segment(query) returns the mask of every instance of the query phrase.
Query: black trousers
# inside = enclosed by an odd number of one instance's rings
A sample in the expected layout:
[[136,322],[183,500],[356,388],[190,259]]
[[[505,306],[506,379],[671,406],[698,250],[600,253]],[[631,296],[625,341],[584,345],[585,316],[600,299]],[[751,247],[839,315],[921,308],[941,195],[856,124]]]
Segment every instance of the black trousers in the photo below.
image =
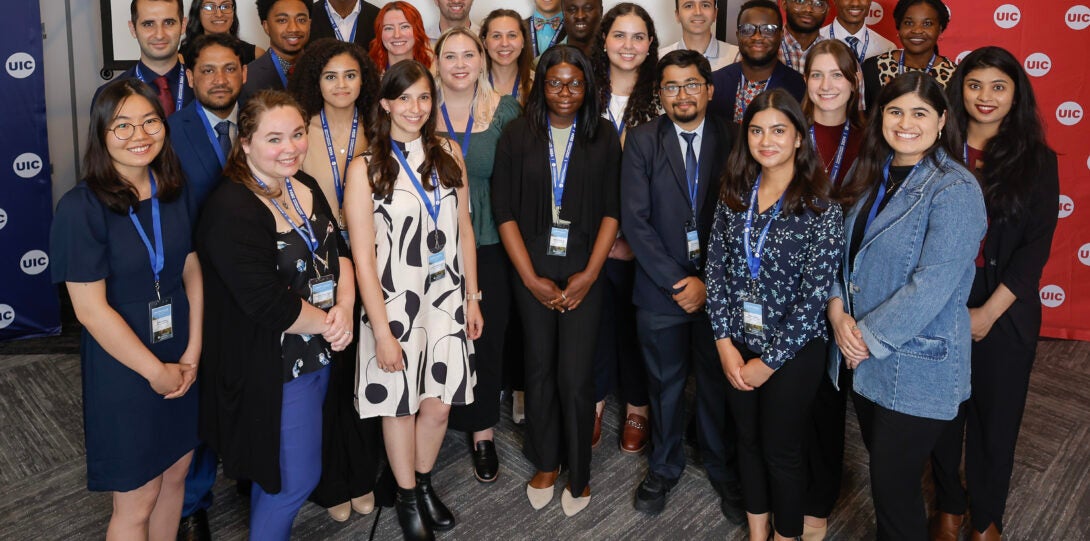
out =
[[[961,407],[958,418],[944,431],[932,456],[932,467],[938,510],[959,515],[970,509],[973,527],[977,531],[983,531],[992,523],[1002,532],[1004,514],[1014,463],[1015,448],[1024,411],[1031,371],[1036,352],[1036,343],[1028,345],[1017,339],[1012,332],[1004,332],[1010,322],[1003,316],[984,339],[972,344],[971,396]],[[966,483],[969,499],[968,507],[959,474],[964,434]]]
[[[594,416],[594,390],[593,365],[601,308],[601,279],[592,285],[583,301],[577,309],[562,313],[545,307],[521,283],[515,291],[515,298],[523,325],[525,372],[525,404],[527,423],[524,453],[539,471],[555,471],[562,462],[570,469],[569,482],[572,494],[578,496],[589,483],[591,450]],[[558,288],[564,289],[564,282],[557,281]]]
[[922,492],[921,478],[924,467],[941,434],[953,421],[938,420],[904,414],[882,407],[853,391],[852,396],[864,442],[870,454],[870,472],[872,496],[877,518],[878,540],[923,540],[928,538],[927,519]]
[[511,266],[501,243],[477,247],[477,269],[479,286],[485,294],[480,306],[485,325],[481,337],[474,341],[476,382],[474,389],[474,401],[469,405],[452,407],[449,418],[449,427],[461,431],[474,432],[488,429],[496,425],[500,417],[500,394],[503,380],[504,346],[511,303],[508,287]]
[[[823,375],[810,409],[810,422],[806,424],[806,457],[808,485],[804,502],[804,515],[825,518],[830,516],[840,495],[842,480],[845,443],[845,429],[847,397],[852,385],[853,372],[842,367],[839,373],[839,391],[827,376]],[[827,348],[837,348],[835,342],[829,341]]]
[[[727,399],[737,428],[738,444],[738,460],[746,511],[753,514],[774,513],[776,531],[787,538],[802,535],[804,494],[807,485],[804,446],[807,422],[811,404],[819,386],[825,366],[826,341],[819,338],[810,341],[779,369],[760,387],[752,391],[741,391],[728,386]],[[744,360],[760,357],[736,342]]]
[[687,419],[685,413],[685,386],[691,369],[696,379],[696,416],[702,461],[710,481],[715,485],[738,480],[736,449],[734,443],[734,426],[727,413],[726,389],[729,385],[719,363],[710,322],[706,314],[659,314],[644,310],[637,310],[637,327],[647,371],[651,421],[651,449],[648,455],[649,470],[669,480],[677,480],[685,468],[686,460],[683,443]]
[[636,335],[636,309],[632,302],[633,285],[635,272],[635,261],[626,261],[615,259],[607,259],[601,273],[603,303],[597,352],[595,358],[595,402],[603,400],[611,393],[617,391],[616,396],[625,403],[635,406],[646,406],[648,402],[646,370]]

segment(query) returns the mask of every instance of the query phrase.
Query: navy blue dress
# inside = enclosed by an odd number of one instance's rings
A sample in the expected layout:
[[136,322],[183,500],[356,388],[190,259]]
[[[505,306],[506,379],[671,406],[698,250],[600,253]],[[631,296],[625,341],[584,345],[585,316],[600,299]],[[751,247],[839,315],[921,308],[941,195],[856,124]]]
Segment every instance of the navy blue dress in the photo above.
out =
[[[87,283],[105,280],[107,300],[151,351],[163,362],[176,362],[186,349],[189,337],[189,306],[181,278],[186,256],[192,251],[190,222],[184,197],[160,204],[166,263],[160,275],[161,296],[172,298],[174,336],[154,345],[150,343],[149,302],[156,299],[153,274],[147,250],[128,215],[111,212],[82,181],[59,201],[51,231],[51,265],[53,282]],[[84,328],[80,342],[88,489],[94,491],[127,491],[136,489],[159,475],[197,445],[198,386],[192,386],[184,397],[167,400],[155,392],[144,378],[109,355]],[[137,214],[150,241],[154,242],[150,200],[143,200]]]

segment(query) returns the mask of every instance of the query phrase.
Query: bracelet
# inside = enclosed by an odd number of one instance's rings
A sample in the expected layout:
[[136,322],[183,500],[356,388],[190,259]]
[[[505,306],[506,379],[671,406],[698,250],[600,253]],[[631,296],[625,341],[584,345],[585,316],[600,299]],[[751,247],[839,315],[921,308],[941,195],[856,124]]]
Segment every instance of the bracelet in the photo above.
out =
[[483,291],[480,290],[475,293],[468,293],[466,297],[468,301],[483,301]]

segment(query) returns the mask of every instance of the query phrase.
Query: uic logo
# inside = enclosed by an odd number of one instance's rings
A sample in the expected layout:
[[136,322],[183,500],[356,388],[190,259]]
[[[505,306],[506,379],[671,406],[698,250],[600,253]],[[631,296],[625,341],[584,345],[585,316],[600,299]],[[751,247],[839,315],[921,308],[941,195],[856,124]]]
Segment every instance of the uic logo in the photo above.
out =
[[15,318],[15,311],[10,305],[4,304],[0,304],[0,329],[6,328],[14,322]]
[[13,170],[19,177],[27,179],[33,178],[41,172],[43,167],[42,159],[37,154],[28,152],[16,157],[13,163]]
[[1075,208],[1074,202],[1069,196],[1061,194],[1059,198],[1058,218],[1065,218],[1071,215]]
[[1073,5],[1066,13],[1064,18],[1067,25],[1074,30],[1082,30],[1090,26],[1090,7],[1083,5]]
[[1056,111],[1056,117],[1058,122],[1066,126],[1072,126],[1078,124],[1081,120],[1083,116],[1083,110],[1080,104],[1072,101],[1068,101],[1059,105]]
[[31,250],[23,255],[20,262],[20,267],[23,272],[29,275],[36,275],[45,271],[49,263],[49,259],[47,254],[40,250]]
[[1004,4],[995,9],[993,16],[993,20],[998,27],[1005,29],[1009,29],[1014,27],[1020,22],[1021,16],[1020,10],[1017,6],[1010,4]]
[[1025,59],[1024,68],[1029,75],[1036,77],[1041,77],[1047,74],[1050,70],[1052,66],[1050,57],[1046,54],[1041,52],[1037,52],[1030,55]]
[[5,210],[1,208],[0,209],[0,229],[2,229],[7,225],[8,221],[8,216]]
[[36,67],[36,62],[32,56],[23,52],[17,52],[8,57],[5,66],[8,74],[12,77],[18,79],[23,79],[32,75]]
[[1086,266],[1090,266],[1090,243],[1082,245],[1077,252],[1077,256],[1080,262]]
[[1066,295],[1065,291],[1057,285],[1051,284],[1043,287],[1039,293],[1041,303],[1046,307],[1053,308],[1060,306],[1065,301]]
[[872,1],[868,10],[865,22],[869,27],[877,24],[884,18],[884,9],[878,2]]
[[954,60],[955,64],[959,64],[963,61],[966,56],[972,52],[972,50],[965,50],[958,54]]

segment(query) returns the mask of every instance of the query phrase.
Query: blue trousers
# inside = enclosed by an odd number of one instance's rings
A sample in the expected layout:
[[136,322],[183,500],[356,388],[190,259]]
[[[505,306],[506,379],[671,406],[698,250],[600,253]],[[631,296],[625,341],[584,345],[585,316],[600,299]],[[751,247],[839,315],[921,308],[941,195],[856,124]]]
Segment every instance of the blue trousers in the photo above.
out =
[[281,492],[274,494],[266,493],[257,483],[253,483],[251,492],[250,539],[264,541],[289,540],[292,524],[298,512],[318,483],[321,474],[322,440],[322,408],[330,377],[330,366],[317,371],[303,375],[283,386],[280,445],[280,460]]
[[218,462],[218,457],[210,447],[202,442],[194,451],[189,471],[185,480],[185,489],[182,516],[187,518],[200,510],[210,508],[213,499],[212,490],[216,477]]

